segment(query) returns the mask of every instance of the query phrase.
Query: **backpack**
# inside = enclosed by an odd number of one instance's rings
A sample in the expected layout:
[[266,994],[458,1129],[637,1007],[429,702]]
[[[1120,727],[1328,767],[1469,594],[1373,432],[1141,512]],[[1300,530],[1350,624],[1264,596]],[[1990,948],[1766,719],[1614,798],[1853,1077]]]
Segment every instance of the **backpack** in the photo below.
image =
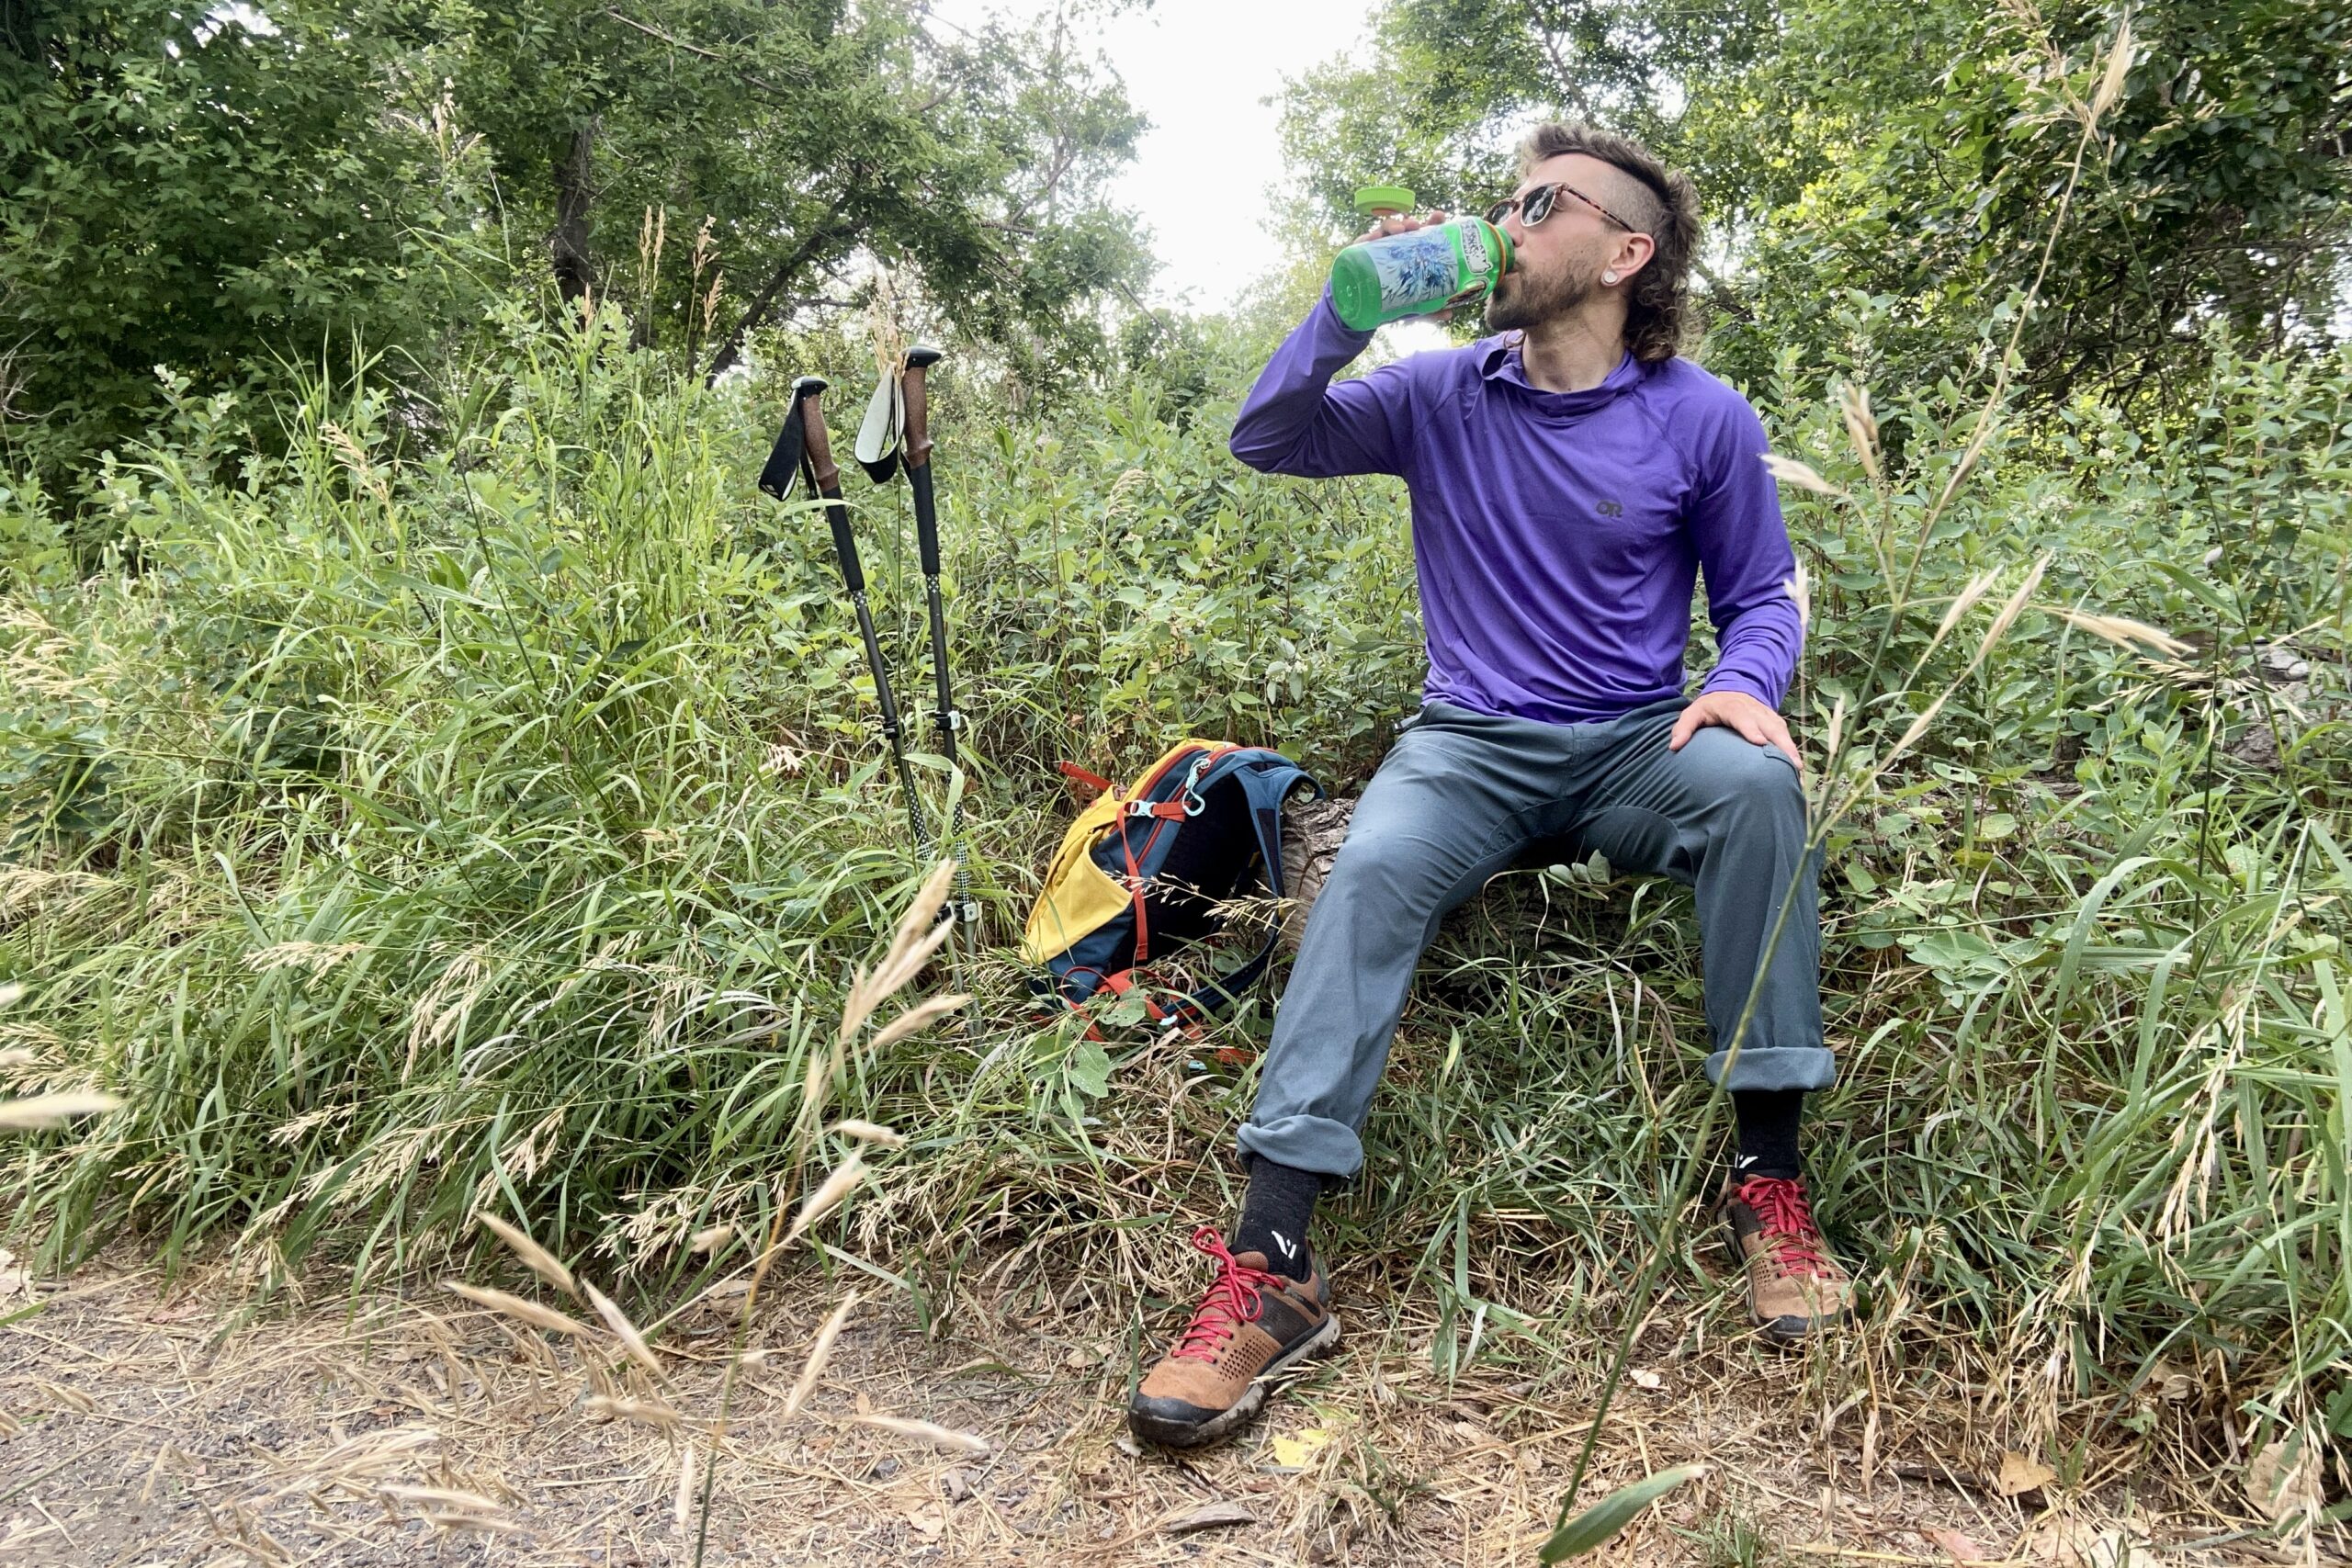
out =
[[1302,784],[1321,798],[1320,785],[1293,761],[1269,749],[1189,739],[1173,747],[1126,790],[1069,762],[1057,765],[1066,777],[1100,792],[1068,830],[1045,876],[1044,886],[1025,925],[1023,959],[1051,971],[1040,987],[1079,1010],[1101,991],[1122,997],[1136,990],[1150,1017],[1162,1027],[1199,1021],[1221,1010],[1261,976],[1272,958],[1280,932],[1275,922],[1261,950],[1242,965],[1164,1005],[1140,990],[1136,971],[1151,960],[1222,931],[1226,922],[1216,906],[1253,890],[1283,897],[1282,804]]

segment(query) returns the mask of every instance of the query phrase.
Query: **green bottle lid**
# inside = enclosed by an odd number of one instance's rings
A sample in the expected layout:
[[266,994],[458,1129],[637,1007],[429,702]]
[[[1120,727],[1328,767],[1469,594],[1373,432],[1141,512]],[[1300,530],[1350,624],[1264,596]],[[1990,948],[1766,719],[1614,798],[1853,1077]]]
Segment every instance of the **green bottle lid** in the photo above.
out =
[[1392,186],[1366,186],[1354,191],[1353,202],[1358,212],[1366,216],[1410,212],[1416,205],[1416,194],[1409,188]]

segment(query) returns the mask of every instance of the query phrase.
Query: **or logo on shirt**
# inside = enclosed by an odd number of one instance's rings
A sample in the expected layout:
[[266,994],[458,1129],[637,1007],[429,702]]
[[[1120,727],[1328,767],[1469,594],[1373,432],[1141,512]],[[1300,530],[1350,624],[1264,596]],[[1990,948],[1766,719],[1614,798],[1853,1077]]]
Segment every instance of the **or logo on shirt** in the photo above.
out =
[[1596,503],[1596,511],[1600,515],[1611,517],[1622,516],[1624,509],[1621,502],[1611,499],[1602,499]]

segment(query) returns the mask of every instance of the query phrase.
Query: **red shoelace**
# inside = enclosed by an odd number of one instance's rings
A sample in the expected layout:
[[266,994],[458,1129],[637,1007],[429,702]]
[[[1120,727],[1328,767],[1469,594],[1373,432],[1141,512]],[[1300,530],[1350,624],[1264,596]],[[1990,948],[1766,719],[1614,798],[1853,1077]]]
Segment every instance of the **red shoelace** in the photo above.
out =
[[1802,1180],[1757,1176],[1747,1179],[1736,1188],[1736,1197],[1756,1213],[1762,1228],[1762,1237],[1779,1266],[1790,1275],[1812,1278],[1833,1277],[1837,1269],[1826,1254],[1826,1242],[1813,1216]]
[[1276,1275],[1240,1264],[1230,1252],[1221,1234],[1213,1226],[1201,1226],[1192,1235],[1193,1247],[1219,1262],[1218,1273],[1189,1325],[1180,1336],[1170,1354],[1213,1363],[1241,1323],[1256,1321],[1261,1313],[1261,1289],[1278,1287]]

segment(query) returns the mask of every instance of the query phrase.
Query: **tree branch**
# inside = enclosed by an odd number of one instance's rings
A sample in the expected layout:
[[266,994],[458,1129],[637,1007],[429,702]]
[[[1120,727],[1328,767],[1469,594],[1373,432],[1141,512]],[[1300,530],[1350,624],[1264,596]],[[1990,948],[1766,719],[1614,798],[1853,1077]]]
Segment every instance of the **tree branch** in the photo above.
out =
[[779,264],[763,288],[751,299],[736,323],[723,340],[706,374],[706,387],[714,385],[718,378],[740,360],[742,343],[749,332],[763,321],[776,303],[784,285],[809,261],[823,244],[850,233],[850,227],[842,222],[842,208],[838,202],[794,250]]
[[610,18],[641,33],[687,53],[725,66],[729,73],[747,85],[782,99],[789,100],[790,96],[787,91],[734,64],[718,52],[695,45],[660,28],[608,7],[605,13]]

